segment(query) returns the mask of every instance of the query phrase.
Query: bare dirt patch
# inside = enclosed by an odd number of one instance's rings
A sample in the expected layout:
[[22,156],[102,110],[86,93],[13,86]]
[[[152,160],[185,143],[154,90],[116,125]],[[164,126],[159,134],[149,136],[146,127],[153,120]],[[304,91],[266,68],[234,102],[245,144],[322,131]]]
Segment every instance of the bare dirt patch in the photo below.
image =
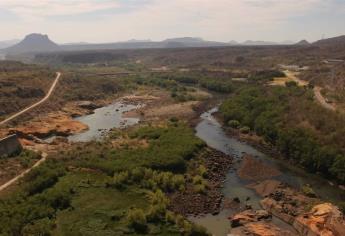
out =
[[190,120],[194,118],[197,113],[196,108],[203,102],[198,100],[203,100],[208,98],[212,95],[204,91],[200,90],[196,90],[189,93],[199,101],[178,102],[172,98],[168,91],[158,90],[145,90],[140,93],[139,91],[136,95],[127,96],[120,99],[124,101],[133,104],[146,104],[142,108],[128,112],[125,114],[125,117],[140,117],[144,121],[155,122],[160,121],[174,117],[181,119]]
[[61,112],[55,113],[50,113],[45,116],[37,118],[21,126],[15,128],[11,128],[7,131],[10,133],[16,133],[20,137],[27,137],[34,136],[40,138],[46,138],[52,135],[65,136],[83,131],[89,129],[86,125],[80,122],[73,120],[70,116],[65,113]]

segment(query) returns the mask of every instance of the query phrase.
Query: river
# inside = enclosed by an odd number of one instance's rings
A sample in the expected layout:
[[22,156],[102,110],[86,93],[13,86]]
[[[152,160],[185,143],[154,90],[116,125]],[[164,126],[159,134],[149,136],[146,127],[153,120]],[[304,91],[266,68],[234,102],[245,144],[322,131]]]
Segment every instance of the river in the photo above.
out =
[[[214,108],[209,111],[202,114],[201,121],[196,128],[196,135],[207,143],[211,147],[223,152],[238,159],[245,154],[251,155],[279,170],[282,174],[274,178],[280,181],[287,183],[295,188],[299,188],[305,184],[309,184],[314,190],[318,196],[324,200],[335,202],[344,200],[345,196],[343,191],[336,187],[331,186],[327,181],[315,175],[307,174],[302,170],[292,166],[283,161],[271,158],[249,145],[229,136],[225,134],[220,124],[212,115],[218,108]],[[240,179],[235,170],[228,173],[222,192],[225,198],[231,199],[238,197],[241,201],[245,201],[249,197],[250,199],[247,203],[251,205],[254,209],[261,209],[259,202],[262,198],[252,190],[246,187],[251,182]],[[210,214],[202,217],[191,217],[190,219],[195,222],[206,227],[211,233],[217,236],[222,236],[227,234],[231,228],[228,218],[233,212],[230,210],[222,210],[219,215],[214,216]],[[280,227],[292,230],[292,228],[277,218],[273,217],[273,222]]]
[[[94,110],[92,114],[81,116],[74,119],[78,121],[87,125],[88,129],[87,131],[71,135],[67,137],[69,142],[86,142],[94,140],[100,140],[105,135],[113,128],[125,128],[136,124],[141,120],[138,118],[127,118],[122,115],[127,112],[138,108],[143,105],[136,105],[128,104],[121,102],[116,102],[111,104]],[[50,143],[57,137],[52,135],[51,137],[44,139],[45,142]]]
[[[336,187],[332,186],[325,180],[315,175],[307,174],[302,170],[280,160],[271,158],[251,146],[225,134],[220,123],[211,115],[218,110],[214,108],[202,114],[200,123],[196,127],[196,135],[207,143],[211,147],[227,154],[237,159],[241,159],[244,154],[249,154],[279,170],[282,174],[273,178],[286,183],[298,189],[305,184],[309,184],[320,198],[324,200],[333,202],[344,201],[345,195],[343,191]],[[127,127],[138,123],[140,119],[123,117],[123,113],[135,109],[140,106],[125,104],[118,102],[95,110],[93,114],[83,116],[75,119],[88,125],[89,129],[88,131],[68,137],[69,141],[74,142],[84,142],[102,138],[110,129]],[[246,187],[251,181],[241,180],[235,171],[229,171],[222,191],[225,198],[232,199],[237,197],[244,202],[249,196],[250,200],[246,202],[251,205],[254,209],[261,209],[259,202],[262,198],[252,190]],[[227,218],[232,214],[231,210],[222,210],[220,214],[214,216],[210,214],[202,217],[191,217],[190,220],[206,227],[214,236],[222,236],[227,234],[231,228],[229,220]],[[273,216],[273,223],[282,228],[293,230],[292,227]]]

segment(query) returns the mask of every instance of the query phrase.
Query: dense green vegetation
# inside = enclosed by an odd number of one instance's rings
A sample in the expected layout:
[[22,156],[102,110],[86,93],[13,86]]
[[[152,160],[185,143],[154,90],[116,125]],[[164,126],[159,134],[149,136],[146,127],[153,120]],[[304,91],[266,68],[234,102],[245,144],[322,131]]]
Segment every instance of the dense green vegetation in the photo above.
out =
[[266,141],[276,146],[283,155],[288,159],[302,166],[312,173],[322,173],[325,177],[337,179],[340,183],[345,183],[345,144],[342,139],[345,133],[345,118],[338,114],[326,111],[314,102],[311,91],[294,86],[285,88],[281,87],[265,87],[251,86],[240,90],[233,96],[222,104],[220,110],[229,126],[233,127],[244,126],[248,126],[251,130],[264,137]]
[[260,82],[264,82],[271,81],[275,78],[284,77],[286,76],[285,73],[278,70],[259,70],[261,71],[256,71],[250,75],[249,79],[255,81]]
[[[141,127],[128,132],[116,132],[103,142],[93,142],[79,146],[72,150],[57,154],[55,158],[49,160],[26,176],[19,189],[0,200],[0,235],[136,235],[207,235],[204,229],[192,224],[182,216],[168,210],[169,201],[165,194],[177,191],[184,191],[187,180],[185,176],[189,160],[197,156],[204,146],[203,142],[194,136],[193,131],[183,124],[173,122],[164,127]],[[119,136],[135,140],[147,140],[148,146],[143,147],[133,147],[113,148],[112,144]],[[198,173],[205,174],[206,170],[200,167]],[[196,179],[196,184],[200,185],[200,181]]]
[[144,85],[152,85],[157,86],[162,88],[170,90],[177,95],[177,92],[184,92],[188,89],[186,86],[191,86],[204,88],[210,91],[218,92],[223,93],[228,93],[233,91],[233,84],[231,79],[222,80],[218,79],[201,76],[198,74],[178,74],[159,75],[154,75],[147,77],[136,77],[133,79],[137,84]]

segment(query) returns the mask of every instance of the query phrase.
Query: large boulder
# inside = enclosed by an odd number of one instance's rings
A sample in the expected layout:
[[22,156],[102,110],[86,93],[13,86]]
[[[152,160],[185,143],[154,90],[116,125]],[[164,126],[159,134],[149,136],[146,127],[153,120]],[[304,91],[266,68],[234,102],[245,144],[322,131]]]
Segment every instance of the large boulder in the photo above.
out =
[[301,215],[296,218],[293,224],[294,228],[302,235],[309,236],[341,236],[345,235],[345,221],[344,216],[337,207],[329,203],[325,203],[314,206],[311,211]]

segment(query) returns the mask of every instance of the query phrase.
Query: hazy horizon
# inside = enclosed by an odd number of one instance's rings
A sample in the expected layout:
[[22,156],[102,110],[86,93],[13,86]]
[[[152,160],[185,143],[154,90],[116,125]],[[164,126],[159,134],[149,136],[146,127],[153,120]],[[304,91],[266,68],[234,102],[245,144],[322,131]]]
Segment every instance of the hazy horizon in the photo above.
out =
[[124,41],[132,39],[150,39],[154,41],[159,41],[167,38],[184,37],[200,37],[208,40],[226,42],[233,40],[241,42],[248,40],[256,40],[282,42],[287,40],[296,41],[304,39],[311,41],[345,34],[345,1],[339,0],[291,0],[287,1],[279,0],[216,0],[212,1],[206,0],[174,0],[170,1],[148,0],[75,0],[71,1],[61,0],[0,0],[0,23],[2,35],[0,41],[15,39],[22,39],[26,34],[37,33],[47,34],[54,41],[58,43],[73,43],[77,42],[100,43]]

